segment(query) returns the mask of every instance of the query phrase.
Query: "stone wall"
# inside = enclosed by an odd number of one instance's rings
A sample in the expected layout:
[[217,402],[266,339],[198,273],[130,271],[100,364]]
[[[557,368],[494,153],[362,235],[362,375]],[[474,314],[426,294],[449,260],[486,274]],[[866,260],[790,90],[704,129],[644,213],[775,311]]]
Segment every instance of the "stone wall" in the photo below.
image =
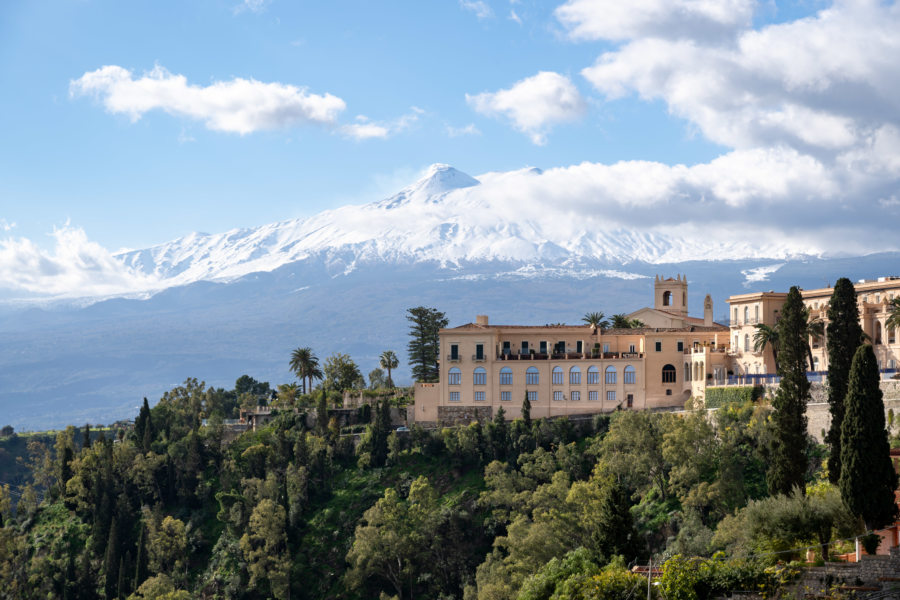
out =
[[487,422],[493,418],[492,406],[438,406],[438,426],[467,425],[475,421]]
[[[818,442],[823,442],[822,431],[827,431],[830,426],[831,418],[827,401],[827,392],[824,384],[812,384],[815,393],[811,402],[807,405],[808,433],[816,438]],[[900,381],[881,381],[884,402],[886,424],[888,411],[893,409],[896,419],[900,421]],[[900,426],[895,422],[895,430]]]

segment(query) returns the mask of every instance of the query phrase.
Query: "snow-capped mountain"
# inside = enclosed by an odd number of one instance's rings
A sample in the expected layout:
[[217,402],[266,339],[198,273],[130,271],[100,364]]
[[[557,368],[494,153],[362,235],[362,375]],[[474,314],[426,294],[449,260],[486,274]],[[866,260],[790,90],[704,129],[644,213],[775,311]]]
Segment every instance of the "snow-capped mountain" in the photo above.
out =
[[211,235],[196,233],[162,245],[117,255],[130,267],[168,287],[204,280],[227,281],[255,272],[269,272],[291,263],[317,257],[327,264],[332,275],[345,274],[363,265],[377,262],[406,263],[433,262],[446,267],[489,262],[513,263],[516,267],[538,263],[556,267],[619,265],[640,261],[651,263],[755,258],[783,258],[797,253],[790,248],[731,242],[718,242],[711,236],[678,235],[651,231],[634,231],[615,226],[604,217],[602,205],[580,215],[552,200],[542,202],[539,195],[518,196],[513,191],[525,185],[540,189],[544,173],[538,169],[484,175],[477,179],[447,165],[435,164],[419,180],[387,199],[369,204],[345,206],[309,217]]

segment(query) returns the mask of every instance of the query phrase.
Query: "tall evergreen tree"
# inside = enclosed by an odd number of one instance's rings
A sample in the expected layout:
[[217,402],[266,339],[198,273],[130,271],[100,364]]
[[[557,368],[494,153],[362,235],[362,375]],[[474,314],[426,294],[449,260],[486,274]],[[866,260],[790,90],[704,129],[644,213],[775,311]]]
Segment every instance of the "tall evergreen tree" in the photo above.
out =
[[526,390],[521,410],[521,415],[525,425],[526,430],[529,431],[531,430],[531,417],[530,413],[531,409],[531,404]]
[[807,463],[807,428],[806,409],[810,385],[806,375],[806,367],[808,351],[808,313],[798,288],[794,286],[790,290],[782,310],[782,315],[777,325],[779,344],[778,375],[782,378],[773,403],[772,421],[774,425],[771,461],[767,481],[770,493],[790,494],[793,488],[805,489],[804,482]]
[[118,530],[117,518],[113,515],[109,531],[104,562],[105,584],[105,599],[110,600],[118,597],[118,569],[120,562]]
[[827,391],[831,422],[825,440],[829,447],[828,470],[829,480],[836,484],[840,479],[842,462],[841,457],[841,447],[842,427],[845,411],[844,403],[847,393],[849,376],[854,355],[862,340],[862,330],[860,326],[856,292],[852,282],[846,278],[841,278],[835,284],[827,312],[826,344],[828,355]]
[[86,449],[90,448],[92,443],[91,440],[91,428],[89,423],[86,423],[83,429],[82,440],[82,447]]
[[136,589],[141,585],[148,576],[147,567],[146,529],[145,525],[142,521],[139,526],[139,535],[136,549],[135,574],[132,588]]
[[409,334],[411,338],[407,347],[413,377],[415,381],[424,382],[434,382],[439,380],[439,356],[440,348],[438,331],[450,324],[444,313],[433,308],[419,307],[408,309],[407,319],[410,323]]
[[872,345],[864,344],[858,348],[853,357],[844,407],[845,411],[841,432],[841,473],[839,484],[842,498],[849,509],[862,518],[870,531],[895,521],[897,513],[894,494],[898,481],[890,456],[890,448],[885,427],[884,408],[878,365]]
[[328,421],[327,392],[323,386],[316,408],[316,426],[320,433],[324,433],[327,429]]

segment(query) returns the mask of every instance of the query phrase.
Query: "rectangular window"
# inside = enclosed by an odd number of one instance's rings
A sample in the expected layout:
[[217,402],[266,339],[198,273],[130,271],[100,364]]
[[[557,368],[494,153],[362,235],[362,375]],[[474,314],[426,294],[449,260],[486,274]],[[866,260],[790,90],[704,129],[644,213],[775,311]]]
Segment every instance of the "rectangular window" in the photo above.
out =
[[505,341],[503,342],[502,351],[503,355],[510,355],[511,353],[511,345],[509,341]]
[[610,352],[610,347],[608,343],[604,343],[603,346],[603,353],[605,353],[605,354]]
[[599,384],[599,371],[590,371],[589,369],[587,376],[587,384]]
[[461,382],[461,373],[458,371],[451,371],[448,375],[448,385],[459,385]]
[[616,392],[614,391],[607,391],[606,396],[606,401],[608,402],[615,403],[616,401]]
[[452,344],[450,347],[450,360],[458,360],[459,358],[459,348],[457,344]]
[[655,343],[655,351],[657,352],[661,352],[662,350],[662,344],[661,340],[656,340]]
[[474,401],[479,402],[484,402],[485,400],[485,392],[481,391],[478,391],[474,392]]
[[572,391],[570,394],[570,399],[573,401],[580,401],[580,391]]
[[561,391],[554,391],[553,394],[553,400],[559,402],[563,401],[563,392]]
[[522,341],[520,354],[525,355],[529,353],[529,345],[527,341]]
[[539,373],[536,371],[530,371],[526,373],[526,385],[535,385],[539,384]]
[[733,320],[735,325],[739,324],[738,323],[738,309],[736,308],[734,308],[733,313]]
[[633,404],[633,394],[627,394],[626,401],[627,399],[627,406],[628,408],[632,408]]
[[588,400],[592,402],[596,402],[598,399],[598,392],[596,391],[589,391],[588,394]]
[[605,384],[616,384],[616,378],[617,372],[613,369],[608,369],[605,373]]
[[626,369],[624,372],[624,384],[635,384],[635,370]]
[[560,370],[554,370],[552,373],[552,385],[563,385],[563,372]]
[[528,391],[527,394],[528,399],[530,403],[536,403],[538,400],[538,395],[537,391]]
[[547,341],[541,341],[539,344],[539,351],[542,355],[547,353]]
[[505,372],[501,371],[500,376],[500,385],[512,385],[513,381],[513,376],[512,372]]
[[684,344],[683,340],[678,340],[677,343],[677,351],[679,352],[683,352],[684,348]]
[[460,400],[460,392],[456,391],[449,393],[449,401],[452,402],[459,402]]
[[629,348],[629,352],[631,353],[635,353],[636,352],[636,348],[634,344],[630,344]]
[[482,344],[476,344],[476,352],[475,359],[478,360],[484,360],[484,345]]
[[486,385],[486,372],[482,371],[476,371],[473,376],[473,385]]
[[576,342],[576,352],[579,353],[583,353],[583,341],[580,340]]
[[580,371],[570,371],[569,383],[572,385],[579,385],[581,381],[581,375]]
[[510,402],[511,400],[511,392],[509,391],[502,391],[501,393],[500,400],[503,402]]

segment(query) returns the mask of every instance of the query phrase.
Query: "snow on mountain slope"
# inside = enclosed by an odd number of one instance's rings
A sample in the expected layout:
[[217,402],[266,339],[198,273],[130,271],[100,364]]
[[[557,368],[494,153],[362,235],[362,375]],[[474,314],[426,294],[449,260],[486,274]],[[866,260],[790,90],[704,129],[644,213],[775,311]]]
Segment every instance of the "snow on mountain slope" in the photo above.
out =
[[[310,217],[211,235],[196,233],[165,244],[117,255],[126,265],[168,287],[203,280],[231,280],[253,272],[270,271],[289,263],[315,257],[334,263],[335,275],[355,269],[359,264],[374,261],[409,262],[434,261],[445,266],[496,261],[524,264],[539,262],[565,266],[586,262],[622,265],[632,261],[669,262],[739,258],[781,258],[799,253],[791,247],[763,247],[747,242],[718,241],[703,232],[669,232],[661,229],[640,231],[624,229],[605,217],[602,204],[580,213],[577,207],[568,207],[547,195],[547,201],[514,193],[524,185],[542,186],[545,174],[537,169],[487,174],[476,179],[449,166],[437,164],[430,167],[424,177],[388,199],[360,206],[345,206]],[[553,197],[565,193],[555,189]]]

